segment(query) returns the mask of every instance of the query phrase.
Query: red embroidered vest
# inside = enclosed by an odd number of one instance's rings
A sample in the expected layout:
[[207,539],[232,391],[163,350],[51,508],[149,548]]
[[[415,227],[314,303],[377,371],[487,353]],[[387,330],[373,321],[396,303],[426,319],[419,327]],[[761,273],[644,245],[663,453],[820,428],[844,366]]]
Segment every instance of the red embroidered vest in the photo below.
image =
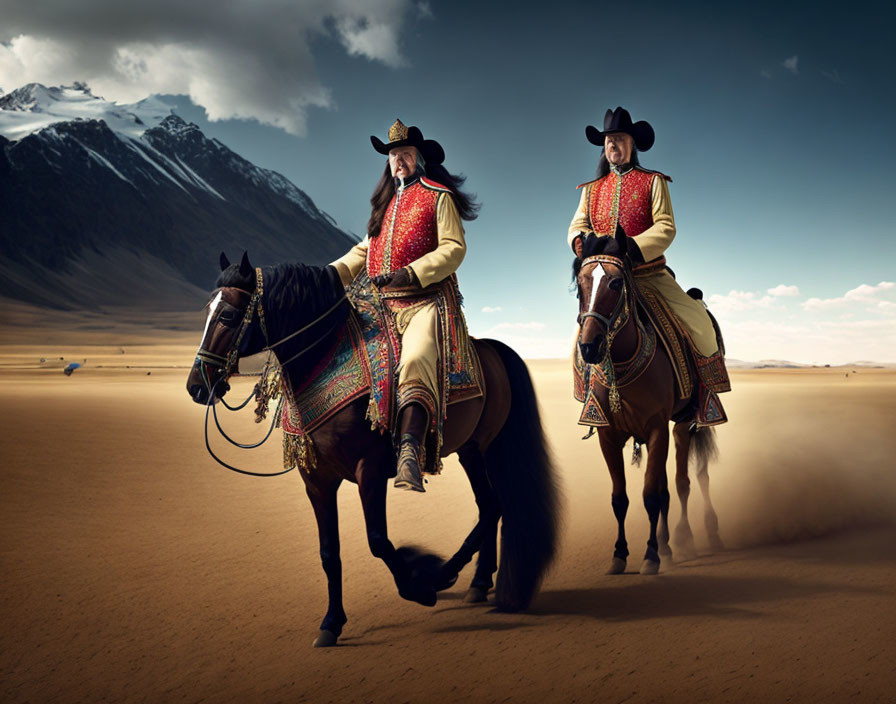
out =
[[367,260],[367,270],[369,276],[391,273],[410,264],[425,254],[435,249],[438,242],[436,205],[441,192],[450,192],[447,188],[425,178],[421,178],[393,196],[386,210],[379,235],[370,239]]
[[634,237],[645,231],[653,224],[651,190],[654,178],[664,178],[661,174],[634,168],[621,176],[613,172],[591,184],[589,207],[589,218],[595,234],[613,236],[615,232],[614,209],[614,200],[618,189],[619,194],[618,207],[618,221],[628,236]]

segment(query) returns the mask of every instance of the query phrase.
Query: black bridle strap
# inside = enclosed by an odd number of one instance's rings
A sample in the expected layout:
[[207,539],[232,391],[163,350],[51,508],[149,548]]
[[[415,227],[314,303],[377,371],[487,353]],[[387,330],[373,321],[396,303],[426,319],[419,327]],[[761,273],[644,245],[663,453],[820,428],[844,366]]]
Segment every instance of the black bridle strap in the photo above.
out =
[[[253,472],[241,469],[227,463],[220,459],[214,452],[211,447],[208,434],[208,429],[209,409],[214,407],[215,396],[214,392],[220,379],[212,390],[206,409],[204,432],[205,443],[207,450],[212,458],[221,465],[230,470],[244,475],[260,477],[269,477],[280,476],[293,470],[293,468],[274,473],[263,473]],[[266,441],[273,429],[274,422],[265,438],[262,442]],[[217,425],[217,417],[215,412],[215,419]],[[221,429],[219,424],[217,429]],[[276,422],[276,416],[273,421]],[[258,445],[252,446],[257,447]]]
[[253,389],[249,396],[240,404],[236,406],[230,406],[226,401],[223,396],[219,399],[226,409],[230,411],[238,411],[243,409],[256,395],[258,386],[256,385]]
[[[270,427],[264,438],[257,443],[251,444],[246,444],[240,443],[232,439],[224,430],[220,424],[217,414],[216,408],[216,404],[212,403],[212,411],[216,426],[219,432],[223,438],[236,447],[243,449],[254,449],[264,444],[270,436],[275,426],[277,420],[276,416],[273,417]],[[234,409],[229,410],[240,410],[245,404]],[[253,391],[251,398],[254,396],[255,392]]]

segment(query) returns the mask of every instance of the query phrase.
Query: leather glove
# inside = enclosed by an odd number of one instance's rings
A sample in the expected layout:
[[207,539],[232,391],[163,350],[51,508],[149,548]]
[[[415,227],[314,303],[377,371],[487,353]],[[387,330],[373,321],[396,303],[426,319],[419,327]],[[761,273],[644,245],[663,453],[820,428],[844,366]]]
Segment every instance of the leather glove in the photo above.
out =
[[627,244],[627,253],[630,259],[633,264],[641,264],[645,262],[644,256],[634,238],[629,238]]
[[405,267],[391,274],[379,275],[373,279],[374,284],[381,288],[388,288],[393,289],[406,288],[418,285],[416,277],[412,270],[407,267]]
[[383,274],[372,277],[371,282],[379,288],[382,288],[386,286],[393,280],[394,274]]
[[627,236],[622,226],[617,222],[615,238],[621,252],[628,255],[633,264],[640,264],[645,262],[643,255],[634,238]]

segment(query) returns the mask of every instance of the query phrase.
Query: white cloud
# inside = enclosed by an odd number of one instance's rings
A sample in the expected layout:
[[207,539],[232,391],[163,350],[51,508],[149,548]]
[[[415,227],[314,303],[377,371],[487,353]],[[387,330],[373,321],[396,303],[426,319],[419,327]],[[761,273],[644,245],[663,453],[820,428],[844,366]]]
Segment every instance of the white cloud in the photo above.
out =
[[753,292],[732,290],[727,295],[713,294],[707,300],[707,304],[714,313],[719,314],[766,308],[771,307],[775,302],[775,298],[770,295],[763,295]]
[[826,78],[837,84],[845,84],[841,77],[837,69],[836,68],[829,72],[821,71],[821,75]]
[[775,287],[767,289],[767,295],[778,297],[793,297],[799,295],[799,288],[795,285],[787,285],[781,284]]
[[845,363],[857,359],[866,359],[883,362],[896,361],[896,283],[883,281],[875,285],[862,284],[835,298],[811,298],[801,301],[798,286],[784,284],[767,289],[767,293],[733,290],[726,295],[711,295],[707,302],[721,324],[728,353],[733,358],[756,361],[770,358],[821,364]]
[[863,284],[848,291],[841,297],[825,299],[814,297],[807,300],[802,305],[805,310],[817,311],[841,309],[856,304],[863,304],[875,306],[880,302],[889,299],[896,298],[896,283],[883,281],[874,286]]
[[720,320],[728,354],[732,358],[754,361],[765,359],[782,359],[797,362],[817,364],[841,364],[860,359],[882,362],[896,362],[896,323],[892,320],[830,320],[816,321],[805,319],[797,323],[754,319],[745,321]]
[[537,331],[544,330],[546,326],[545,323],[534,321],[528,322],[518,322],[514,323],[508,322],[502,322],[490,328],[487,334],[492,334],[497,332],[513,330],[514,331]]
[[350,55],[357,55],[372,59],[379,60],[392,67],[398,67],[406,64],[398,49],[398,28],[386,22],[371,22],[368,17],[349,17],[340,19],[337,23],[337,28],[343,43]]
[[516,323],[500,323],[482,331],[476,325],[471,325],[471,334],[480,338],[496,338],[509,345],[525,359],[544,358],[568,358],[571,353],[577,332],[577,326],[572,325],[569,334],[563,336],[562,331],[564,326],[560,326],[560,333],[556,330],[556,326],[549,327],[543,323],[535,321]]
[[486,313],[495,313],[500,312],[504,309],[500,306],[485,306],[481,308],[481,312]]
[[310,44],[317,37],[334,37],[349,54],[396,68],[406,63],[400,49],[402,31],[412,0],[233,0],[229,2],[166,0],[123,6],[119,0],[46,0],[40,3],[16,3],[4,10],[0,36],[0,85],[7,91],[33,81],[55,86],[84,80],[96,94],[117,102],[133,102],[153,93],[184,94],[206,109],[211,120],[235,118],[256,120],[300,135],[305,133],[307,111],[311,108],[331,108],[335,104],[329,90],[319,80]]
[[761,76],[767,79],[771,79],[773,77],[772,76],[771,72],[766,69],[762,69],[760,73]]
[[798,56],[794,55],[784,60],[781,65],[793,74],[798,76]]
[[418,16],[422,19],[431,19],[434,15],[430,3],[426,0],[422,0],[416,4]]

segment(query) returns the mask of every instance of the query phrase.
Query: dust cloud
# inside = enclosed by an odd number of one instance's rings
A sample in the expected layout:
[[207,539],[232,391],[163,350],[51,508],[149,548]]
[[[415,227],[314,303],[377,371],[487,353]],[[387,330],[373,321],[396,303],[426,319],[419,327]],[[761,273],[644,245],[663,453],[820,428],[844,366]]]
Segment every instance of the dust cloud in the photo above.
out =
[[[741,375],[733,393],[724,397],[731,422],[717,430],[721,458],[710,469],[712,497],[721,521],[722,537],[730,547],[744,547],[809,539],[876,525],[896,523],[896,437],[893,427],[896,409],[893,374],[867,372],[848,381],[837,372],[804,372],[800,375],[771,370],[765,374]],[[692,476],[692,523],[697,529],[702,505]]]

